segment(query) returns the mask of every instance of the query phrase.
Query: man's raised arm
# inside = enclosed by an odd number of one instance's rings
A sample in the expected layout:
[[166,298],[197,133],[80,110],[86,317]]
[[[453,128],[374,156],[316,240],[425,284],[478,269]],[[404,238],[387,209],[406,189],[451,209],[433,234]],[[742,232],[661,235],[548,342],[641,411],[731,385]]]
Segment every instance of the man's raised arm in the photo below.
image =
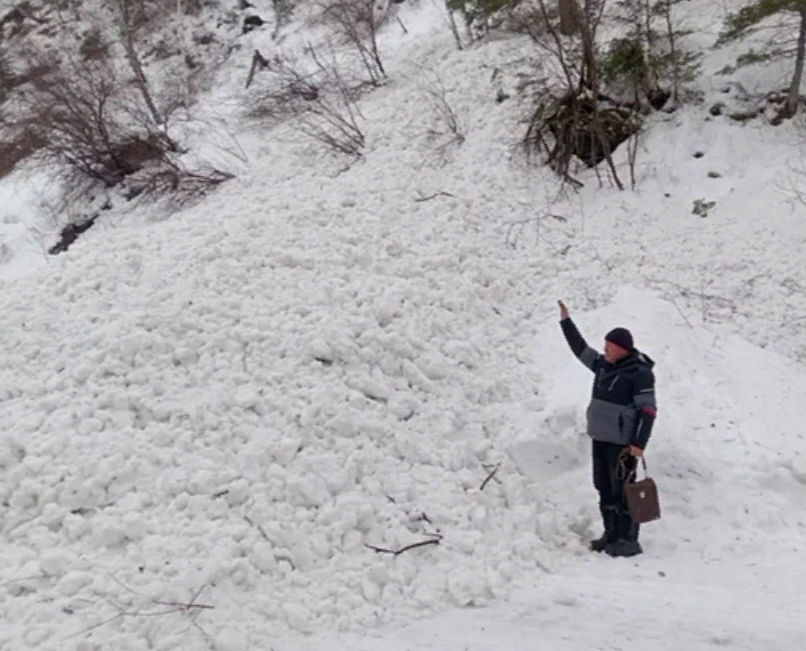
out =
[[594,372],[601,356],[598,352],[589,346],[570,317],[568,309],[562,301],[558,301],[560,308],[560,324],[567,343],[574,354],[583,364]]

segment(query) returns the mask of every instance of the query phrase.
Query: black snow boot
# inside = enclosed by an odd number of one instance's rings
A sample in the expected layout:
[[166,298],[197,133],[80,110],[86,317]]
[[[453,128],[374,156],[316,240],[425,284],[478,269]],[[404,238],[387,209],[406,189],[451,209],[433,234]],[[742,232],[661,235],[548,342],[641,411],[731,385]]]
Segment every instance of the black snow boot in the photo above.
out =
[[633,522],[628,510],[624,508],[618,508],[616,513],[617,531],[616,540],[606,545],[605,552],[612,557],[631,557],[642,553],[643,549],[638,541],[640,526]]
[[600,552],[605,550],[609,544],[614,543],[617,539],[617,516],[616,507],[600,505],[600,510],[604,527],[604,531],[601,537],[591,541],[589,547],[591,551]]

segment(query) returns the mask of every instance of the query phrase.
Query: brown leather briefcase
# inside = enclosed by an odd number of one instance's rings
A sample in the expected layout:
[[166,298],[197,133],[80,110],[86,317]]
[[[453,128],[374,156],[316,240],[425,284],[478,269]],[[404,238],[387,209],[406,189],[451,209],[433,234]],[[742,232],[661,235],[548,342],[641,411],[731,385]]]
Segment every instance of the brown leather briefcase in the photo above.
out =
[[[630,514],[634,523],[641,524],[660,519],[661,515],[658,491],[654,480],[647,476],[643,480],[634,481],[635,477],[633,473],[633,481],[628,481],[625,485],[625,494]],[[642,455],[641,459],[645,475],[647,471],[646,461]]]

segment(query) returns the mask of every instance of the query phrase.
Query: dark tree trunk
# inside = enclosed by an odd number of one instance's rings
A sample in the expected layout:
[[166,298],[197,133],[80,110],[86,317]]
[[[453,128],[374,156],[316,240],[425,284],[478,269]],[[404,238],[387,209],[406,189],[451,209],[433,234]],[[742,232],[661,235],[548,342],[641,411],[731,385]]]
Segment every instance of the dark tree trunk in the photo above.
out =
[[800,9],[800,26],[796,54],[795,68],[785,107],[785,117],[793,117],[797,111],[800,95],[800,88],[804,67],[804,58],[806,54],[806,9]]

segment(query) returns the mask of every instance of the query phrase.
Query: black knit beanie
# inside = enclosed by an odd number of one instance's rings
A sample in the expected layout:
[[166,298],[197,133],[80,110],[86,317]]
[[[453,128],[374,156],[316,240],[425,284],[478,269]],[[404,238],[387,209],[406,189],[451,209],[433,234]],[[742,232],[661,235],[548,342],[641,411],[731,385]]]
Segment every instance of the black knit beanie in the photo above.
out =
[[634,348],[634,344],[632,334],[626,328],[618,327],[612,330],[605,336],[605,340],[617,345],[627,351],[632,351]]

